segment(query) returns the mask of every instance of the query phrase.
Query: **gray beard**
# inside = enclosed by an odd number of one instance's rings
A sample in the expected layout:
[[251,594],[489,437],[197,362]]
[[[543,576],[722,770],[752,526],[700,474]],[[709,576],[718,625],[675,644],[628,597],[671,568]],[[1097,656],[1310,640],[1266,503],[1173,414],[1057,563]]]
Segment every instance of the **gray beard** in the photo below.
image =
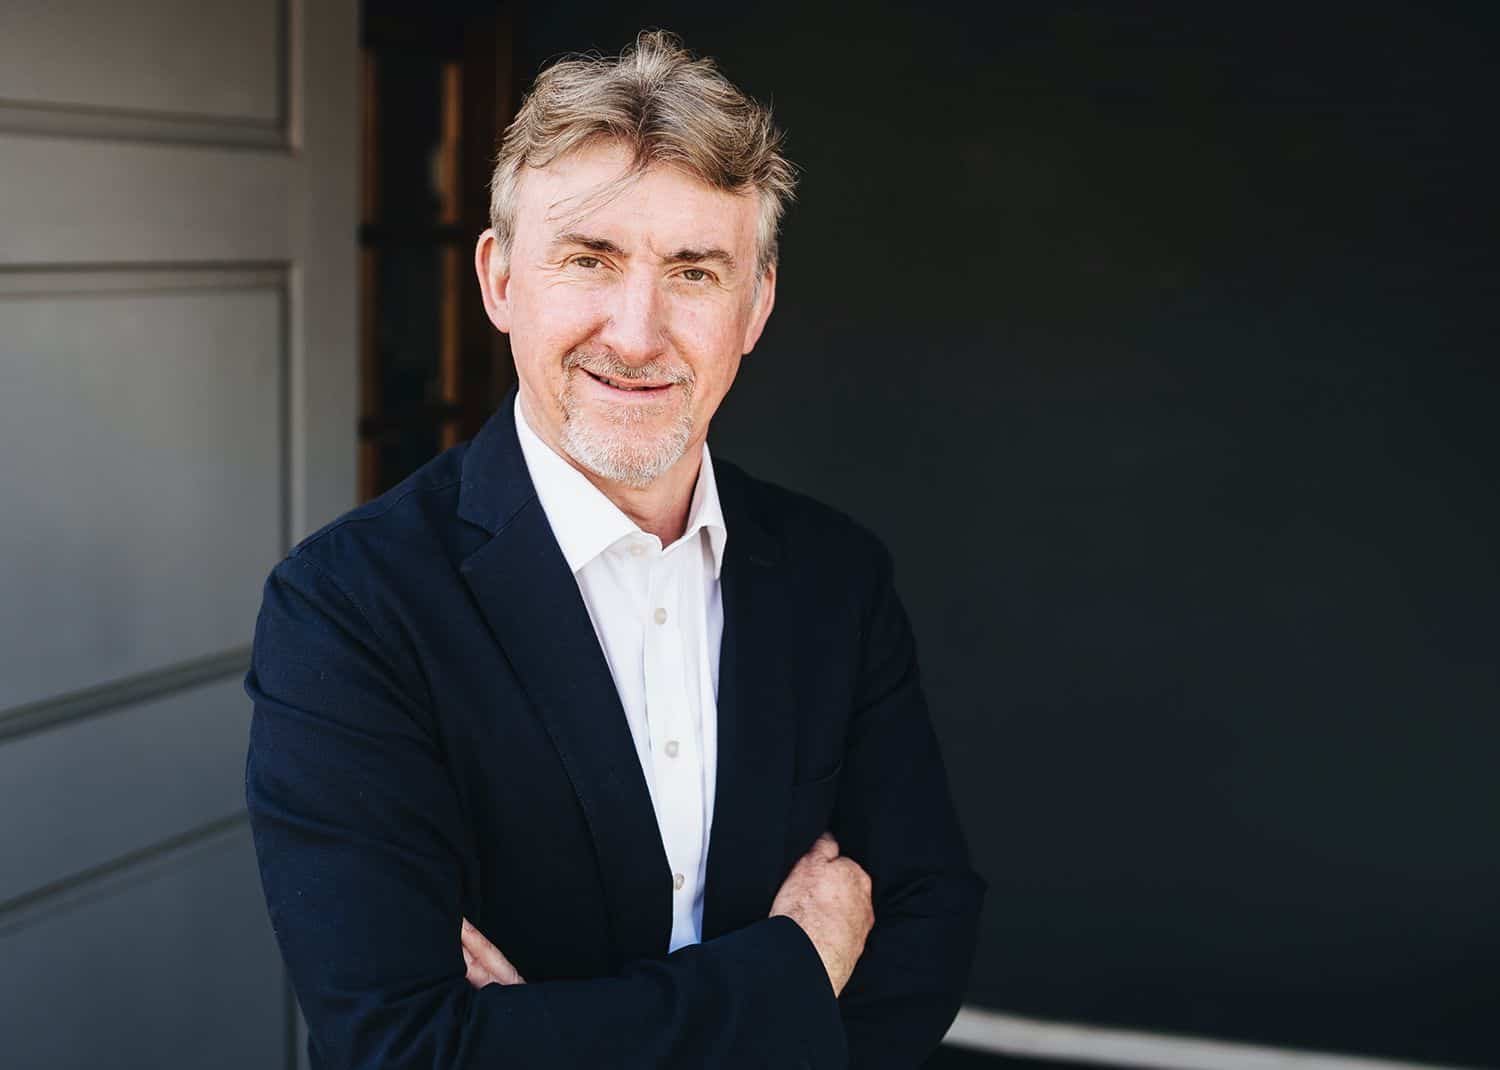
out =
[[566,453],[585,468],[605,479],[638,489],[647,487],[670,468],[683,456],[693,433],[690,418],[691,384],[681,385],[687,393],[678,416],[664,432],[651,436],[636,433],[647,414],[629,406],[611,407],[590,417],[579,403],[570,383],[563,388],[560,400],[564,416],[560,431],[560,444]]

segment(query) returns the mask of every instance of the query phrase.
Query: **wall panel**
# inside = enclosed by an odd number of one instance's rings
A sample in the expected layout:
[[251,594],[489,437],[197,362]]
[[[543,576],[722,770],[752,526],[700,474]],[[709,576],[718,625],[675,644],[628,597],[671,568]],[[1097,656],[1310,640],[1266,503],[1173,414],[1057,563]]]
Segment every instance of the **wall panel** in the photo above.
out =
[[284,536],[284,301],[277,271],[213,272],[198,280],[192,272],[60,272],[10,274],[0,292],[0,387],[8,406],[0,427],[0,454],[14,460],[0,468],[0,498],[28,523],[0,525],[0,556],[10,564],[0,605],[0,712],[69,691],[241,647],[251,639],[261,580],[281,553]]
[[213,132],[222,140],[253,143],[282,139],[287,105],[286,6],[279,0],[138,0],[127,5],[98,0],[14,0],[0,12],[0,127],[61,133],[199,139]]

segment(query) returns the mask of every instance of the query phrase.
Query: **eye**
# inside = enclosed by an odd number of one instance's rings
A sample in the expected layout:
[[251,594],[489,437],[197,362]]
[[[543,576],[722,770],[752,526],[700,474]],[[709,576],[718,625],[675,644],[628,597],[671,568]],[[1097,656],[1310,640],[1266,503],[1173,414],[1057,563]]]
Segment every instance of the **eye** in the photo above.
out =
[[601,262],[596,256],[584,255],[573,258],[572,264],[588,270],[594,269],[600,266]]
[[682,276],[686,281],[693,282],[699,282],[707,280],[710,276],[706,270],[701,268],[692,267],[686,269],[682,272]]

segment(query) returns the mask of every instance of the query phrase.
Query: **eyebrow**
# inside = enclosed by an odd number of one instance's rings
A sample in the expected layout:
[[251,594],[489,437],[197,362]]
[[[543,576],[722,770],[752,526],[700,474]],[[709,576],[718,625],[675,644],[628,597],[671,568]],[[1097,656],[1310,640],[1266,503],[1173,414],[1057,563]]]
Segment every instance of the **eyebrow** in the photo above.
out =
[[[684,246],[665,257],[664,261],[668,264],[717,262],[732,270],[737,266],[736,258],[730,253],[718,247],[694,248]],[[613,241],[573,231],[565,231],[557,234],[552,243],[553,248],[565,246],[577,246],[596,252],[620,256],[628,255]]]
[[594,237],[577,232],[568,231],[557,234],[552,243],[553,248],[565,246],[580,246],[591,251],[616,255],[624,255],[623,250],[613,242],[606,239]]
[[717,247],[701,248],[683,248],[676,251],[665,258],[667,263],[718,262],[732,271],[736,265],[736,260],[730,253]]

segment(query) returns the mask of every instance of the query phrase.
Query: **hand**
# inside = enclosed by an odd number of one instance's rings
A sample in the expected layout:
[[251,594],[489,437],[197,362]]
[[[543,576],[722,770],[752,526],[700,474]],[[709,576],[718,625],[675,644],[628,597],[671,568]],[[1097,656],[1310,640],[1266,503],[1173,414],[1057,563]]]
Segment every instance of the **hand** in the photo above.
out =
[[467,968],[467,981],[477,989],[493,983],[504,985],[525,984],[525,980],[499,949],[465,918],[461,927],[461,944]]
[[836,996],[843,991],[864,948],[866,939],[874,923],[870,876],[852,859],[840,855],[837,840],[826,831],[793,867],[783,882],[772,905],[771,916],[785,915],[797,922],[811,939],[822,960]]

